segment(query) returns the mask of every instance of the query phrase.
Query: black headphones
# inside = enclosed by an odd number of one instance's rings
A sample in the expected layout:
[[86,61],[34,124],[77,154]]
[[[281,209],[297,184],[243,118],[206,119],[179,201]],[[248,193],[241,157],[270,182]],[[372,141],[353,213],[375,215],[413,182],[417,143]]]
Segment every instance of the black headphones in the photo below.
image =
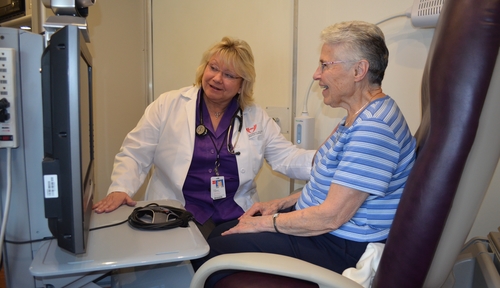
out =
[[136,207],[128,218],[128,222],[130,226],[143,230],[164,230],[179,227],[189,227],[189,221],[194,220],[193,214],[183,209],[170,206],[159,205],[156,203],[151,203],[143,207]]

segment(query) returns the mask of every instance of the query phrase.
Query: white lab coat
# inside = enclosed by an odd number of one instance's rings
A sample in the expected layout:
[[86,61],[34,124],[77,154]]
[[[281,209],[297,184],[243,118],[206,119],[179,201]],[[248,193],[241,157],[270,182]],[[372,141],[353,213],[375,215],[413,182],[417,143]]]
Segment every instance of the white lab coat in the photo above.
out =
[[[147,107],[143,116],[135,127],[126,137],[119,152],[115,158],[113,173],[111,177],[112,183],[107,193],[121,191],[133,196],[145,179],[150,169],[154,165],[154,170],[146,191],[146,200],[174,199],[186,204],[182,190],[192,159],[195,139],[197,95],[199,88],[191,86],[165,93]],[[312,158],[315,151],[299,149],[284,137],[280,132],[279,127],[260,107],[253,105],[243,109],[243,129],[234,150],[242,153],[236,156],[240,185],[234,197],[235,202],[246,211],[258,198],[254,179],[261,168],[265,158],[273,170],[292,178],[304,180],[309,180]],[[237,134],[238,120],[236,120],[233,136],[233,145]]]

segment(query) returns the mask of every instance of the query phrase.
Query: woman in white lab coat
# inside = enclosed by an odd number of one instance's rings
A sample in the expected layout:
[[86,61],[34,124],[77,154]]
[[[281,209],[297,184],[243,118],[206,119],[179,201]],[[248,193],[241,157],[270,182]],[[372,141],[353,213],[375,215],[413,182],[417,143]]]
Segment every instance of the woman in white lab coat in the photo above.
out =
[[253,85],[255,81],[255,73],[251,49],[245,41],[224,37],[221,41],[205,52],[196,74],[196,83],[192,86],[165,93],[147,107],[143,116],[137,125],[126,137],[116,158],[107,197],[95,204],[94,209],[97,213],[110,212],[123,204],[136,205],[132,198],[154,165],[153,173],[146,191],[146,200],[171,199],[180,201],[194,216],[197,222],[210,227],[239,217],[258,200],[255,179],[265,159],[274,170],[292,178],[306,180],[309,176],[314,152],[297,148],[282,135],[278,125],[259,107],[253,104]]

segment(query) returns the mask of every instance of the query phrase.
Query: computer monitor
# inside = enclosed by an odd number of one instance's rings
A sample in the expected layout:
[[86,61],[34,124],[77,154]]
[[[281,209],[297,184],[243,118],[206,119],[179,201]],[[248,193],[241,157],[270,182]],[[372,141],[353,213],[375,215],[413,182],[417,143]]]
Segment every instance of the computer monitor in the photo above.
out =
[[48,220],[49,229],[57,241],[59,247],[72,253],[79,254],[85,253],[93,200],[94,184],[94,149],[92,96],[92,59],[82,35],[77,26],[69,25],[55,32],[50,38],[50,42],[42,54],[42,85],[44,156],[42,164],[43,174],[45,216]]

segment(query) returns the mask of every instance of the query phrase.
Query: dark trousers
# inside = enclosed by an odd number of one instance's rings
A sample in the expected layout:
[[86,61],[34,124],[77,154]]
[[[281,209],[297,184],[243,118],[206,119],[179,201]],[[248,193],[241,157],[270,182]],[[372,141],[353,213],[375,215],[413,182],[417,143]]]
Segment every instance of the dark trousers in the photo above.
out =
[[212,232],[216,226],[212,219],[210,218],[203,224],[201,224],[196,221],[195,222],[195,223],[205,239],[208,239],[209,236]]
[[[236,220],[217,226],[207,240],[210,247],[210,251],[208,255],[200,259],[191,260],[195,271],[204,263],[211,258],[222,254],[244,252],[265,252],[289,256],[300,259],[339,273],[350,267],[354,267],[365,251],[368,242],[358,242],[347,240],[334,236],[329,233],[317,236],[307,237],[301,237],[278,233],[265,232],[259,233],[234,234],[225,236],[220,236],[221,233],[236,225],[239,222]],[[212,287],[221,279],[235,271],[221,271],[210,276],[207,281],[205,287]]]

